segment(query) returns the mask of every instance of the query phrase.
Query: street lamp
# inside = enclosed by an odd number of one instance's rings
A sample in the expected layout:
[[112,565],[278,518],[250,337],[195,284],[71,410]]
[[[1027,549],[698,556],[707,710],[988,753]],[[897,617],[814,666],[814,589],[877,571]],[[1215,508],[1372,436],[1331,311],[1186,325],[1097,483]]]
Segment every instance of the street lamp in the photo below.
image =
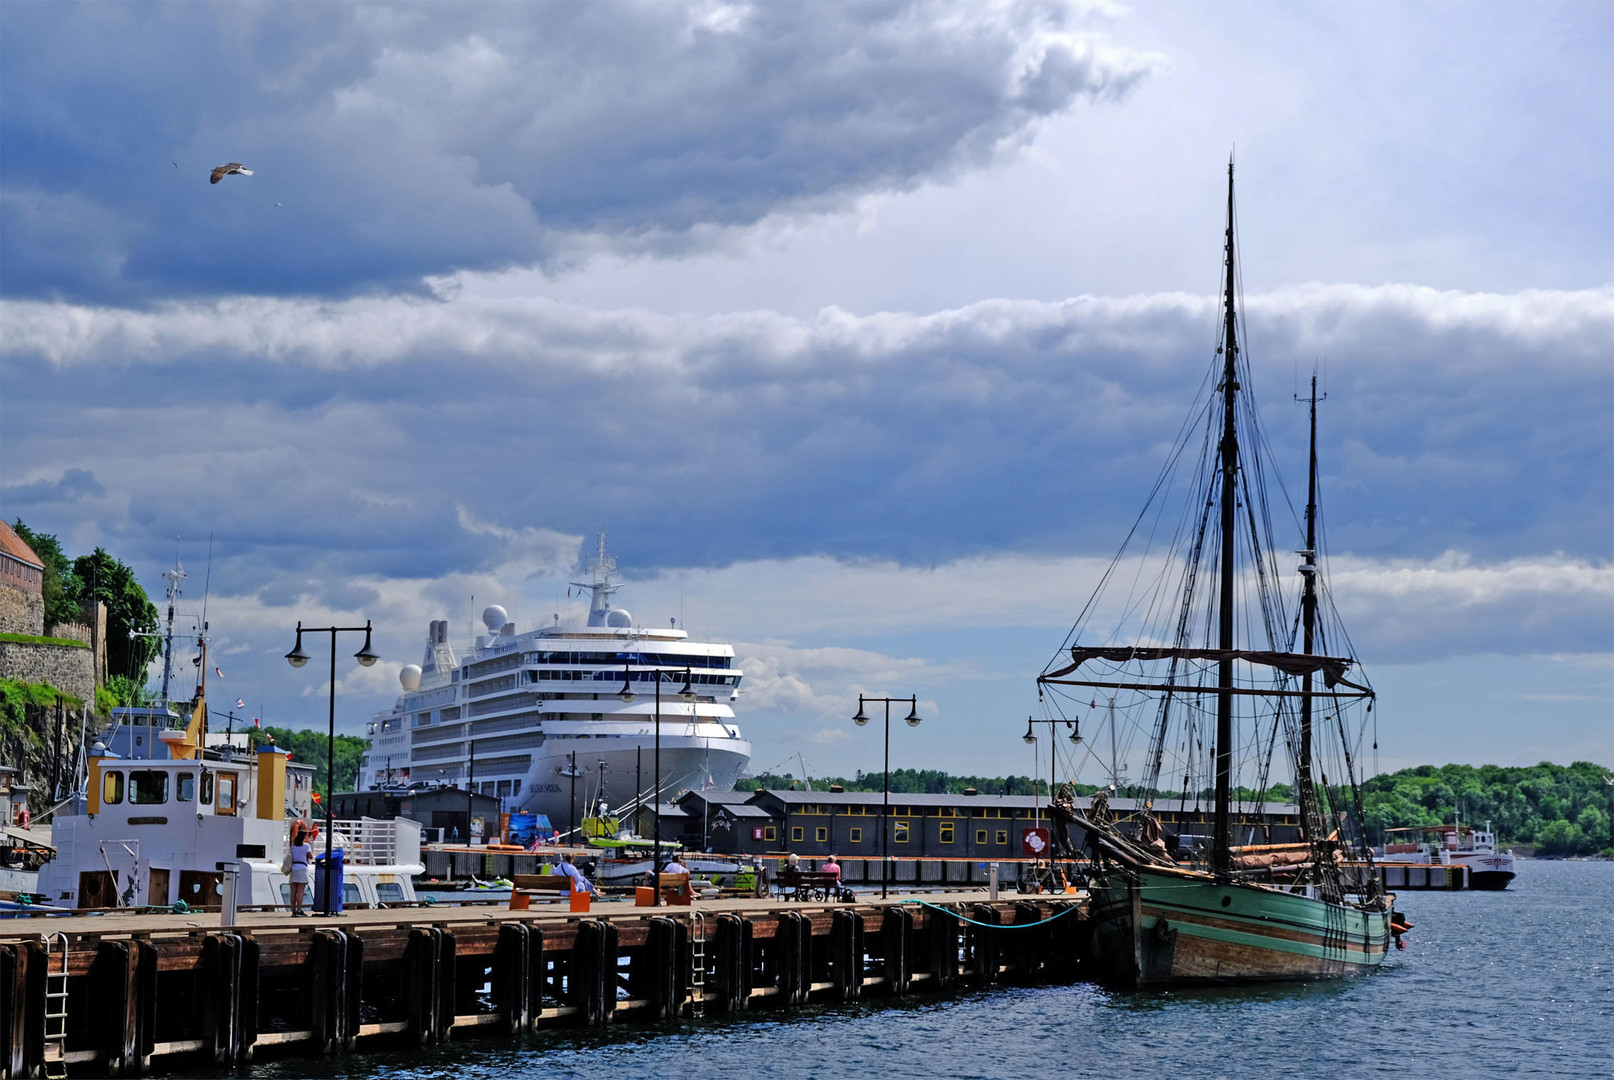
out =
[[[1078,722],[1058,719],[1048,719],[1036,720],[1028,715],[1028,728],[1022,738],[1025,743],[1034,746],[1038,740],[1031,726],[1035,723],[1044,723],[1050,725],[1050,733],[1052,736],[1056,724],[1063,723],[1070,729],[1069,740],[1072,744],[1079,744],[1083,741]],[[1057,758],[1056,746],[1051,740],[1050,747],[1050,803],[1052,804],[1056,784]]]
[[298,621],[294,648],[284,657],[292,667],[299,669],[307,665],[311,657],[303,648],[303,633],[329,633],[331,637],[327,783],[325,806],[327,820],[326,837],[326,884],[322,914],[329,917],[332,913],[334,885],[333,849],[334,817],[334,712],[336,669],[336,634],[343,632],[363,632],[365,636],[364,645],[354,656],[360,665],[367,668],[374,665],[380,655],[373,650],[371,624],[368,619],[364,627],[304,627]]
[[866,697],[860,694],[858,712],[853,718],[854,723],[861,727],[869,722],[865,709],[865,702],[883,702],[885,707],[885,753],[881,829],[882,900],[888,897],[890,866],[888,854],[889,824],[889,764],[890,706],[892,701],[910,701],[910,712],[905,721],[911,727],[916,727],[922,722],[917,713],[916,694],[907,699],[884,697]]
[[[655,885],[659,897],[660,879],[663,863],[661,856],[661,820],[659,810],[659,795],[662,779],[660,764],[660,733],[661,675],[666,672],[678,672],[679,668],[641,668],[640,671],[654,675],[655,694],[653,771],[655,776],[654,789],[655,796],[652,803],[654,852],[652,862],[655,869]],[[697,696],[692,686],[690,665],[681,669],[685,677],[684,684],[677,694],[685,703],[693,703]],[[629,665],[625,662],[623,686],[618,696],[623,703],[631,703],[637,696],[631,688],[631,676]],[[642,790],[635,796],[642,800]]]

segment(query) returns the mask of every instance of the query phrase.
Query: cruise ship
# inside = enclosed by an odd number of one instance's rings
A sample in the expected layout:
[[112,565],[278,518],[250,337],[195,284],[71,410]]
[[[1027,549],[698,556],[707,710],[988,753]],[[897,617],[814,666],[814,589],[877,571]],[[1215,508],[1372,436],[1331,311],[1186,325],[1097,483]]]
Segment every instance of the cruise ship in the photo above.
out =
[[[591,594],[589,614],[583,627],[551,626],[518,633],[503,607],[490,606],[481,614],[487,633],[476,637],[470,654],[458,659],[449,643],[447,620],[431,622],[422,664],[405,666],[400,673],[402,692],[391,711],[376,714],[370,726],[370,744],[361,762],[359,787],[377,790],[425,783],[466,788],[500,798],[503,810],[546,814],[554,828],[569,833],[605,807],[618,818],[691,789],[730,790],[749,762],[752,748],[734,721],[741,679],[731,645],[691,640],[674,618],[666,629],[638,626],[629,612],[613,604],[620,585],[602,533],[588,583],[573,583]],[[660,784],[655,765],[659,712]]]

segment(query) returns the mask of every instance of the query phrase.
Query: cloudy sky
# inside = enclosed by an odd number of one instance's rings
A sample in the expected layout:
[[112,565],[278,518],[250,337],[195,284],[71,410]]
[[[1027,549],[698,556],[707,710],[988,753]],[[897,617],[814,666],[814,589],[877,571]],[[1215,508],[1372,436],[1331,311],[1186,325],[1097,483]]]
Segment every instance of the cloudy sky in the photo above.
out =
[[[340,672],[340,727],[358,732],[441,617],[462,645],[481,605],[502,603],[522,629],[582,610],[564,591],[602,526],[630,582],[619,598],[640,619],[734,642],[749,676],[739,712],[762,769],[799,754],[818,774],[879,768],[879,738],[848,723],[858,693],[919,695],[928,724],[894,737],[896,763],[973,772],[1031,771],[1018,724],[1037,707],[1035,683],[1136,514],[1214,356],[1227,157],[1235,153],[1252,387],[1290,491],[1303,490],[1304,415],[1291,396],[1315,365],[1325,373],[1321,458],[1334,592],[1381,699],[1379,763],[1614,760],[1614,116],[1614,10],[1604,3],[1484,4],[1000,4],[7,5],[0,71],[0,510],[82,552],[101,544],[134,566],[154,596],[178,546],[197,608],[204,578],[225,688],[273,723],[322,724],[325,686],[281,662],[296,622],[375,621],[386,664]],[[208,170],[231,160],[254,170],[209,186]]]

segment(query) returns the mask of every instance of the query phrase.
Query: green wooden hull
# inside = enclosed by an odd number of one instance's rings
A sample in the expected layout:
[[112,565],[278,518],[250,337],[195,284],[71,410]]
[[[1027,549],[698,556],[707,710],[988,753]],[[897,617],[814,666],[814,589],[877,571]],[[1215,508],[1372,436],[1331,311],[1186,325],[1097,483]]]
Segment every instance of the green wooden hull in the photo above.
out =
[[1091,886],[1092,955],[1103,981],[1133,987],[1314,979],[1364,973],[1380,966],[1390,947],[1389,911],[1334,903],[1257,884],[1221,882],[1141,868],[1100,873]]

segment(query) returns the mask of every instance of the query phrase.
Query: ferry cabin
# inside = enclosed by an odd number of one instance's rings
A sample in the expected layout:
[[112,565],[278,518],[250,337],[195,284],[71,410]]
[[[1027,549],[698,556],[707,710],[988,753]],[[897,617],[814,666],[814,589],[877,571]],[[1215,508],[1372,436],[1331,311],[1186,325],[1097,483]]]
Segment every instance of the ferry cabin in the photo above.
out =
[[[80,908],[166,906],[181,901],[196,907],[216,907],[221,903],[226,867],[236,868],[237,902],[244,906],[289,904],[290,884],[282,868],[289,841],[289,819],[310,816],[308,768],[289,765],[286,754],[268,746],[251,755],[222,751],[216,758],[124,758],[99,755],[90,760],[86,814],[58,816],[53,831],[58,857],[40,871],[40,891],[55,905]],[[419,825],[402,819],[397,822],[338,822],[338,840],[351,868],[344,876],[343,904],[380,904],[413,899],[410,875],[419,872]]]

